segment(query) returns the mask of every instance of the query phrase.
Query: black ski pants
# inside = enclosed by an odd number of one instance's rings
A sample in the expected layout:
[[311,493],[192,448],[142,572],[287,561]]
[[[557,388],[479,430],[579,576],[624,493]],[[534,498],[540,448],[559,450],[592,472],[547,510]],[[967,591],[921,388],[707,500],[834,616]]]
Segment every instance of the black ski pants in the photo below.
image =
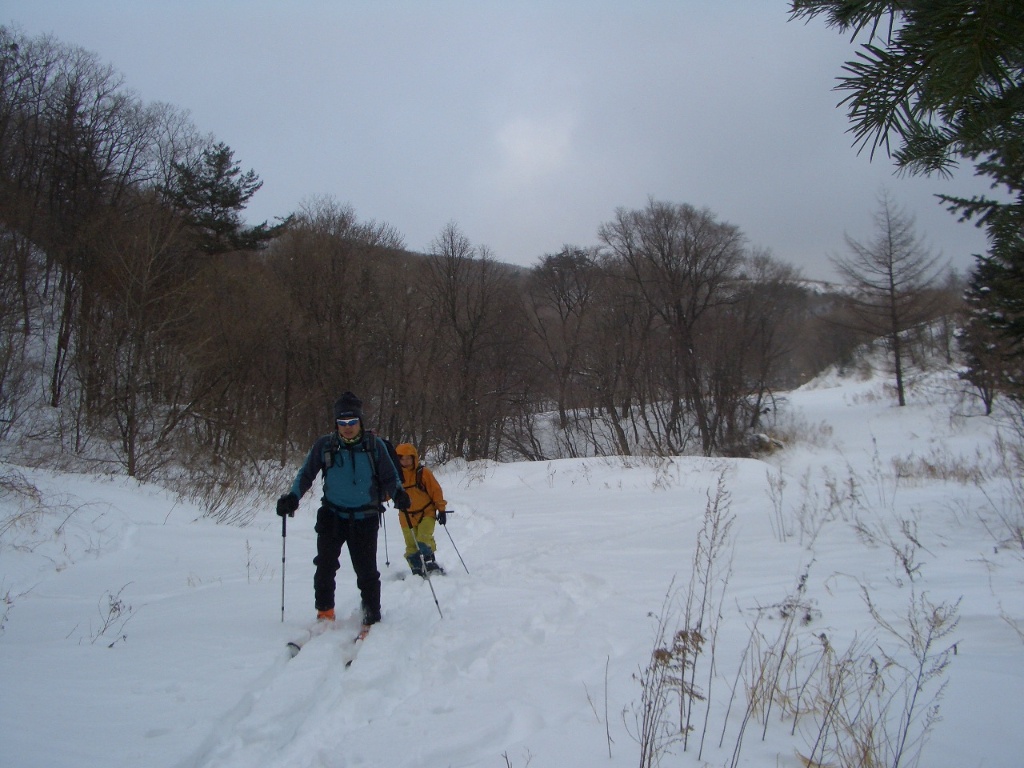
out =
[[315,568],[314,579],[315,606],[318,611],[334,608],[335,602],[336,574],[340,566],[340,554],[342,546],[347,544],[361,597],[363,608],[379,614],[380,606],[381,582],[376,560],[379,522],[379,515],[375,512],[369,512],[366,517],[357,520],[340,516],[332,509],[322,505],[318,512],[315,530],[317,534],[317,555],[314,559]]

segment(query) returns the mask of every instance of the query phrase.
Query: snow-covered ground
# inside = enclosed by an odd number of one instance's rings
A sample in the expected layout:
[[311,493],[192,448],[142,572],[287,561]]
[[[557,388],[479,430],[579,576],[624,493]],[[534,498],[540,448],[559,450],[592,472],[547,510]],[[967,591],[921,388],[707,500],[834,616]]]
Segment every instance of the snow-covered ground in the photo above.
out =
[[[640,766],[643,722],[678,724],[678,704],[647,672],[652,650],[696,622],[686,597],[707,595],[701,628],[707,639],[696,661],[696,691],[688,745],[659,742],[663,765],[800,766],[820,736],[823,713],[811,694],[830,680],[858,681],[860,694],[846,693],[837,710],[869,712],[889,699],[892,731],[879,741],[895,748],[906,680],[886,659],[910,669],[948,660],[942,675],[921,685],[902,765],[911,765],[928,706],[944,681],[938,721],[923,748],[920,764],[929,768],[1018,767],[1024,754],[1024,552],[1006,539],[1007,525],[1024,514],[999,473],[993,422],[957,402],[951,376],[930,376],[913,390],[907,408],[896,408],[881,379],[820,381],[787,397],[786,419],[804,439],[762,461],[689,458],[650,460],[595,459],[437,468],[454,513],[436,538],[447,575],[429,583],[405,575],[398,524],[390,510],[380,544],[384,618],[362,645],[353,647],[358,596],[345,555],[339,576],[337,628],[311,640],[293,660],[284,646],[311,624],[315,494],[308,494],[284,537],[270,497],[264,515],[247,528],[216,525],[160,489],[131,481],[0,466],[8,485],[30,484],[39,497],[8,491],[0,496],[0,764],[9,768],[263,767]],[[784,692],[771,706],[747,709],[745,692],[760,676]],[[708,521],[723,524],[712,558],[697,546]],[[887,687],[878,696],[865,689],[873,659]],[[834,747],[842,718],[834,716],[824,744]],[[926,636],[931,618],[935,636],[926,649],[907,641]],[[282,623],[282,544],[287,555]]]

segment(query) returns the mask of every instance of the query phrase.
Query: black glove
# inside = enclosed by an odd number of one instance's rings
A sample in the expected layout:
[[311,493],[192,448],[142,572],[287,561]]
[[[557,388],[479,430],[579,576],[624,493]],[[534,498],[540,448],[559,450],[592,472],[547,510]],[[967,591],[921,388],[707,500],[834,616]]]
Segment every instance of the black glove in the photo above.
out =
[[393,503],[397,509],[408,510],[411,505],[411,500],[407,492],[403,488],[398,487],[395,492],[393,498]]
[[442,526],[446,525],[447,512],[444,510],[438,510],[437,516],[437,520]]
[[282,517],[286,516],[293,517],[299,505],[299,498],[293,493],[288,493],[279,498],[276,509],[277,515]]

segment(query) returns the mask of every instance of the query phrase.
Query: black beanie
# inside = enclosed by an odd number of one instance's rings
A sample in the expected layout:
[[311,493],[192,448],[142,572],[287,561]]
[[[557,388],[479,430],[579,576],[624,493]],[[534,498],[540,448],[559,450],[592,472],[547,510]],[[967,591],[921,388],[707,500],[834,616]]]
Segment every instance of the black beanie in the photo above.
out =
[[334,406],[334,415],[336,420],[355,417],[362,418],[362,402],[356,395],[349,391],[345,391],[336,402]]

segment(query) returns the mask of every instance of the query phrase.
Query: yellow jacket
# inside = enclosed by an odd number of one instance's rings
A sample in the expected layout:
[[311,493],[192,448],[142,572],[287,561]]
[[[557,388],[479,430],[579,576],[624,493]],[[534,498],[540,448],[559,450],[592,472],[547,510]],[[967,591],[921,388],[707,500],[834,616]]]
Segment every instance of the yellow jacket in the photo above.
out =
[[434,515],[435,511],[445,511],[447,503],[443,496],[443,492],[434,475],[428,467],[420,465],[418,452],[412,444],[403,443],[396,446],[396,452],[400,459],[404,456],[411,456],[413,460],[411,467],[399,466],[403,487],[409,495],[411,503],[407,515],[400,513],[399,517],[402,528],[407,528],[410,522],[414,526],[418,525],[425,514]]

